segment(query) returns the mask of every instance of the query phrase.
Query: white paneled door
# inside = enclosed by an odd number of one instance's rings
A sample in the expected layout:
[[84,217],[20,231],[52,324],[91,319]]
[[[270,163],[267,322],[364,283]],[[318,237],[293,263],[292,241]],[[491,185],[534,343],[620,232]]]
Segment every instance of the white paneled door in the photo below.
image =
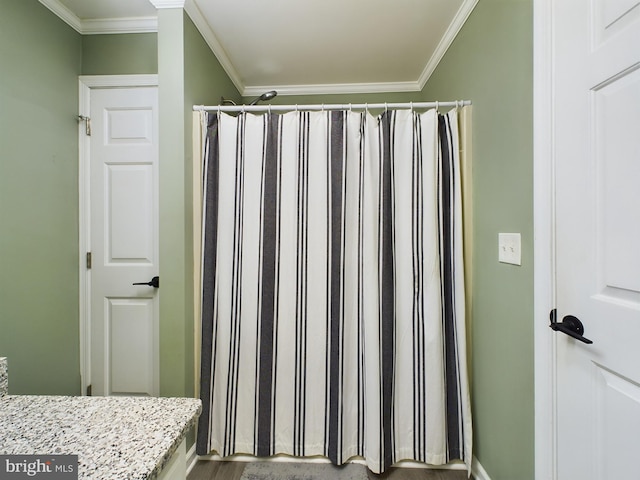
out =
[[553,13],[554,102],[552,116],[554,137],[556,217],[557,301],[557,320],[569,329],[580,330],[577,322],[569,316],[580,320],[584,328],[582,335],[594,343],[588,344],[559,331],[555,332],[556,350],[556,392],[557,478],[561,480],[596,480],[638,478],[637,459],[640,445],[640,3],[636,0],[563,0],[551,2]]
[[134,283],[152,283],[153,278],[159,276],[158,261],[158,102],[157,87],[135,87],[131,88],[92,88],[90,95],[91,133],[89,155],[89,238],[91,258],[89,297],[90,333],[90,376],[93,395],[158,395],[158,347],[159,289],[151,285],[134,285]]

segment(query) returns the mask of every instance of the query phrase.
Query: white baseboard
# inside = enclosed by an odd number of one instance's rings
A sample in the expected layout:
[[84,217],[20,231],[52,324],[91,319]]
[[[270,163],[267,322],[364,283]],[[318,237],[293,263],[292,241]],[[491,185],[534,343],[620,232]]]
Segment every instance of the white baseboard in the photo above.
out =
[[472,462],[471,470],[475,480],[491,480],[488,474],[480,463],[474,455]]
[[196,444],[194,443],[191,447],[186,454],[186,467],[187,475],[189,474],[194,467],[197,461],[199,460],[198,455],[196,455]]

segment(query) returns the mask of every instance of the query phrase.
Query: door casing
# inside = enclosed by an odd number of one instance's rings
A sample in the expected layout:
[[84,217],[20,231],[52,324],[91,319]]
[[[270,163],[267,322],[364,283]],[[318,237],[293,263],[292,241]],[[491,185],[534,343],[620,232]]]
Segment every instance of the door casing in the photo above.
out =
[[555,304],[555,285],[554,218],[555,202],[553,186],[555,163],[553,148],[553,124],[549,121],[553,103],[552,38],[552,0],[534,0],[533,24],[534,106],[533,164],[534,178],[534,341],[535,442],[535,480],[550,480],[556,478],[556,424],[555,413],[556,385],[555,374],[556,352],[554,338],[548,326],[549,313]]
[[[87,395],[87,386],[91,385],[91,338],[90,309],[91,277],[90,272],[86,267],[86,254],[90,249],[90,210],[89,206],[90,190],[90,182],[88,165],[90,152],[89,147],[90,138],[86,134],[84,122],[79,121],[78,137],[79,151],[78,178],[79,184],[79,250],[78,254],[79,262],[79,316],[81,395]],[[90,102],[91,88],[147,87],[158,87],[158,75],[152,74],[150,75],[115,75],[79,76],[79,116],[90,117]]]

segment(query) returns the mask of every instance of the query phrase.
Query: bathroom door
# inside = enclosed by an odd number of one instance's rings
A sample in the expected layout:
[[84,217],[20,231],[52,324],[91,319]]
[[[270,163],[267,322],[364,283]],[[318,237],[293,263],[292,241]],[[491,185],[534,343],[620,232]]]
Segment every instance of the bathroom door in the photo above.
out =
[[153,277],[159,277],[158,256],[158,92],[155,86],[123,88],[90,88],[90,126],[89,151],[86,159],[88,166],[88,217],[90,261],[88,268],[88,316],[91,395],[143,395],[156,396],[158,392],[158,358],[159,284],[154,286]]
[[567,316],[576,317],[584,326],[584,336],[594,343],[584,343],[560,332],[553,333],[556,346],[556,409],[555,413],[557,480],[593,480],[638,478],[637,454],[640,443],[640,250],[640,3],[636,0],[564,0],[549,2],[553,9],[553,106],[549,119],[553,125],[553,157],[555,162],[556,268],[557,322],[578,324]]

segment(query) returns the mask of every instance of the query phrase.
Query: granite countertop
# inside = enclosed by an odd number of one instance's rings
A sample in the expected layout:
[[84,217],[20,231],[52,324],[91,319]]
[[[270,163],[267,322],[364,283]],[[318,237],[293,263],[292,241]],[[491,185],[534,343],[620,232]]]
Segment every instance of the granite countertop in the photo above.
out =
[[201,410],[201,400],[185,398],[36,396],[7,395],[0,398],[0,454],[78,455],[78,467],[79,479],[105,480],[155,479],[182,441],[190,428],[194,425]]

